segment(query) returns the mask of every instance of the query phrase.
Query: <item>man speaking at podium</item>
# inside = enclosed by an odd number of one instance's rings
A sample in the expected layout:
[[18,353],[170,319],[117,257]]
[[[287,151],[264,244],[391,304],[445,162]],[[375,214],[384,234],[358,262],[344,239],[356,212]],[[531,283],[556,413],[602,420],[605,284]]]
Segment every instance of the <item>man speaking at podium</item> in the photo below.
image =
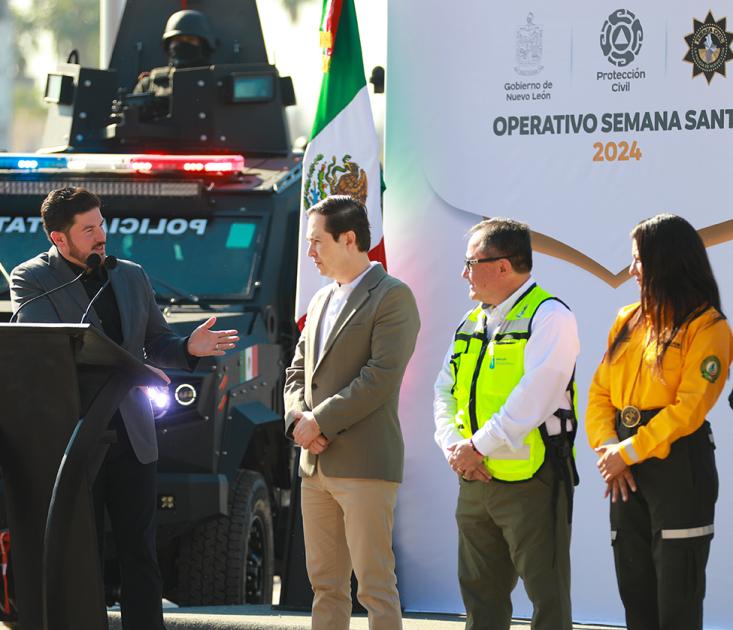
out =
[[[129,261],[118,261],[105,253],[106,236],[100,198],[83,188],[63,188],[50,192],[41,205],[43,226],[52,245],[49,250],[16,267],[11,274],[11,298],[18,321],[33,323],[79,323],[83,318],[138,359],[156,365],[150,368],[168,381],[159,368],[194,369],[198,357],[223,355],[236,346],[237,330],[213,331],[214,317],[199,326],[188,338],[179,337],[171,331],[158,308],[150,281],[141,266]],[[156,556],[155,537],[157,442],[153,415],[149,400],[143,390],[136,388],[130,391],[112,417],[109,427],[117,433],[117,441],[110,447],[95,483],[98,524],[103,524],[103,505],[109,514],[120,564],[122,625],[125,630],[159,630],[164,627],[161,607],[162,584]]]

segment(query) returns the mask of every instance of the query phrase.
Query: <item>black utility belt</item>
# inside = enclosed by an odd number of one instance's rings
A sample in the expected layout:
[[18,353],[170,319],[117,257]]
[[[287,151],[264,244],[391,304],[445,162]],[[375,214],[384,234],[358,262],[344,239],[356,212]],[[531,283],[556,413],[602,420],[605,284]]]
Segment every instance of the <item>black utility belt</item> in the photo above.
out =
[[557,434],[559,435],[548,436],[543,438],[546,450],[546,457],[553,459],[564,459],[572,457],[572,453],[573,443],[566,434]]
[[619,437],[622,440],[635,435],[640,427],[645,425],[662,410],[661,408],[641,410],[632,405],[628,405],[621,409],[617,409],[615,417],[616,430]]

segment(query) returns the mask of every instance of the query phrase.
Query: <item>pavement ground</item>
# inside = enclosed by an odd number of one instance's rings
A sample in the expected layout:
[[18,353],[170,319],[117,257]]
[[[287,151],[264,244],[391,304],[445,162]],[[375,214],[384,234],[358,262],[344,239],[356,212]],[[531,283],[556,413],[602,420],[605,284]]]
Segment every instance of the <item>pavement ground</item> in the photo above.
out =
[[[310,613],[281,610],[275,603],[279,601],[280,589],[280,581],[276,576],[273,592],[273,605],[241,605],[180,608],[166,600],[163,601],[166,630],[310,630]],[[403,617],[403,630],[464,630],[465,618],[459,615],[405,613]],[[116,607],[108,611],[109,630],[122,630],[119,609]],[[355,614],[352,618],[350,630],[368,630],[368,621],[366,615]],[[619,626],[589,625],[575,622],[573,630],[625,630]],[[529,630],[531,625],[528,619],[514,619],[510,630]],[[0,630],[24,630],[13,626],[7,625],[0,622]]]
[[[305,613],[279,610],[276,606],[264,605],[245,605],[197,608],[178,608],[165,610],[165,622],[167,630],[307,630],[310,626],[310,616]],[[403,618],[404,630],[462,630],[466,621],[462,617],[453,615],[423,615],[406,613]],[[368,630],[367,616],[353,616],[350,630]],[[118,612],[109,612],[110,630],[122,630]],[[514,620],[510,630],[528,630],[530,625],[528,620]],[[574,630],[609,630],[611,626],[574,625]]]

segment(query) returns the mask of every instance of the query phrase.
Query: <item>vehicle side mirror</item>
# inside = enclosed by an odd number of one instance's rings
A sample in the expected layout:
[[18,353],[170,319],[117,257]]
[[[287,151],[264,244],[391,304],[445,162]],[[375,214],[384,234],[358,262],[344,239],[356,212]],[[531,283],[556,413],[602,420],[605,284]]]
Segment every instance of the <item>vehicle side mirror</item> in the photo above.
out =
[[369,81],[373,86],[374,92],[376,94],[383,94],[385,87],[385,69],[381,66],[375,66],[372,70],[371,75]]
[[296,105],[296,98],[293,83],[291,77],[280,77],[280,85],[282,101],[283,106],[289,106]]

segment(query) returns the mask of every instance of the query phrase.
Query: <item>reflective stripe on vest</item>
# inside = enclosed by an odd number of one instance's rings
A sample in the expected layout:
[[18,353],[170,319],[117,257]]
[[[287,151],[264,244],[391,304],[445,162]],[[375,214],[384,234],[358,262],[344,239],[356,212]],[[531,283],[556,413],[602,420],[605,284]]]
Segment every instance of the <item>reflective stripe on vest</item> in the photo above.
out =
[[[498,412],[524,374],[524,350],[530,335],[530,324],[535,313],[543,302],[555,298],[534,283],[516,302],[490,339],[486,333],[486,315],[480,305],[472,311],[456,332],[451,360],[454,379],[453,394],[456,401],[457,411],[454,422],[459,434],[468,439]],[[540,430],[536,427],[528,434],[520,448],[515,451],[506,446],[492,452],[491,457],[485,459],[486,468],[493,478],[503,481],[520,481],[532,478],[545,461],[546,448]]]

